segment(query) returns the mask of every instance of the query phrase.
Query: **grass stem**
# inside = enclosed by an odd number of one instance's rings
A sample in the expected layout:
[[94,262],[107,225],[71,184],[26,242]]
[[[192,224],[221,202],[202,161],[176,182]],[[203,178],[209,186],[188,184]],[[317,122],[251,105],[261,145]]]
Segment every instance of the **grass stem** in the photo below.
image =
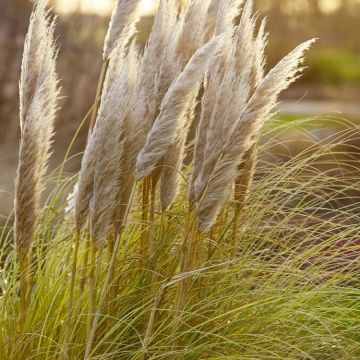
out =
[[[116,258],[119,249],[122,236],[123,232],[115,235],[116,237],[114,249],[105,279],[103,284],[97,309],[93,319],[92,324],[91,330],[87,338],[87,342],[85,351],[84,360],[89,360],[93,344],[95,337],[101,309],[103,307],[110,282],[111,278],[111,269],[115,266]],[[135,192],[135,188],[134,186],[125,214],[125,220],[130,212],[131,204],[132,204]]]
[[84,290],[87,278],[88,268],[89,255],[91,247],[91,242],[89,236],[88,236],[85,242],[85,251],[83,260],[82,273],[82,278],[80,288],[82,292]]
[[89,136],[92,132],[93,128],[94,128],[100,104],[103,87],[109,63],[109,59],[105,59],[107,60],[104,60],[102,66],[98,83],[97,88],[94,104],[92,111],[89,128]]
[[91,241],[90,267],[89,282],[89,303],[88,320],[87,335],[87,339],[89,339],[91,335],[91,330],[93,326],[94,320],[94,316],[96,304],[96,267],[97,249],[95,244],[94,241]]
[[149,179],[147,176],[142,182],[142,229],[140,243],[140,257],[143,266],[147,262],[149,253],[149,233],[148,229],[149,215],[149,194],[150,186]]
[[73,311],[73,307],[75,287],[76,274],[77,268],[78,256],[80,240],[80,231],[77,229],[75,237],[73,254],[72,259],[71,277],[70,284],[70,289],[68,303],[68,320],[66,326],[65,332],[64,351],[64,359],[69,359],[69,346],[71,331],[71,322]]
[[27,310],[27,294],[28,290],[27,273],[27,269],[28,265],[27,256],[23,256],[19,258],[20,270],[20,318],[19,320],[20,332],[24,332]]

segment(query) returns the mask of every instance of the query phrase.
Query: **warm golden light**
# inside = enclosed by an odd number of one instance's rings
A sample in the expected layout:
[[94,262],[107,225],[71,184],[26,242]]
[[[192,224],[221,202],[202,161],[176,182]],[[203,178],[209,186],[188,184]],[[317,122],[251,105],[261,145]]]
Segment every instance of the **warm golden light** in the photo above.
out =
[[322,0],[320,1],[319,2],[319,7],[322,12],[330,14],[336,11],[340,8],[342,4],[342,0]]
[[[65,13],[69,13],[73,12],[78,11],[86,13],[94,13],[102,15],[108,14],[112,11],[115,1],[113,0],[56,0],[56,8],[58,12]],[[145,16],[154,14],[158,5],[159,0],[141,0],[140,5],[140,10],[141,14]]]
[[77,11],[84,12],[97,13],[102,15],[110,12],[112,8],[113,4],[113,0],[57,0],[56,7],[59,12],[65,13],[69,13]]
[[140,10],[143,15],[151,15],[155,13],[159,2],[159,0],[142,0],[140,4]]

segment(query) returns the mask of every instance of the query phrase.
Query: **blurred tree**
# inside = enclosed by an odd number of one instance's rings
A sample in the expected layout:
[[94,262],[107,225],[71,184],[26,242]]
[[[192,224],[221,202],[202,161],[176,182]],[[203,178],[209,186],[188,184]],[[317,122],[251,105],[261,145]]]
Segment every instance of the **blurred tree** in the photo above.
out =
[[[20,61],[24,37],[28,24],[29,15],[31,11],[32,5],[28,0],[0,0],[0,47],[2,50],[0,53],[0,82],[2,85],[0,88],[0,104],[2,112],[2,117],[7,118],[13,110],[13,105],[17,92],[17,79],[20,72]],[[13,127],[8,127],[6,121],[0,121],[0,141],[6,137],[11,135],[10,133]]]

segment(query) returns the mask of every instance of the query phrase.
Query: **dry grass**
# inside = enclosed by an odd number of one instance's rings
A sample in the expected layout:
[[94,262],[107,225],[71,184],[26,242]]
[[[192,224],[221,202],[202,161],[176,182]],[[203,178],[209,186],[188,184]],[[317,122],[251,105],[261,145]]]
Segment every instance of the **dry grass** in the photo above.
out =
[[[136,22],[137,1],[117,2],[106,39],[103,68],[91,116],[95,123],[91,127],[78,179],[63,178],[61,165],[54,191],[41,212],[39,200],[49,154],[58,95],[53,27],[46,10],[47,0],[39,0],[34,10],[26,42],[20,91],[21,105],[20,117],[22,133],[15,210],[15,237],[17,259],[6,246],[10,241],[4,230],[4,266],[3,295],[0,300],[1,321],[0,354],[14,360],[28,356],[32,359],[156,359],[167,358],[190,359],[311,358],[356,358],[359,354],[358,323],[353,315],[358,313],[358,225],[356,196],[346,206],[340,201],[356,188],[349,170],[334,174],[313,170],[324,161],[357,130],[351,128],[336,138],[283,164],[257,164],[261,135],[277,103],[279,94],[301,75],[304,53],[314,41],[306,41],[284,57],[270,72],[264,74],[266,35],[264,20],[258,29],[252,1],[222,0],[191,0],[178,9],[172,0],[161,1],[148,43],[143,53],[130,39]],[[193,163],[187,167],[183,162],[188,142],[188,134],[198,101],[202,104],[194,145]],[[64,204],[61,199],[75,181],[76,185],[70,204]],[[262,174],[261,180],[252,182],[256,171]],[[240,23],[234,21],[241,12]]]

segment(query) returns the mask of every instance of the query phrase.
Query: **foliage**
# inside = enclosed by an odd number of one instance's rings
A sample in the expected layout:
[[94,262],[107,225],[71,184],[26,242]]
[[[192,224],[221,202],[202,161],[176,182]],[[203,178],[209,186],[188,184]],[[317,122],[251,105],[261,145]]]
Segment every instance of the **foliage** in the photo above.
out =
[[[357,149],[344,148],[344,144],[356,135],[358,130],[351,127],[319,143],[315,142],[299,155],[284,163],[274,159],[274,147],[281,146],[281,133],[307,127],[311,119],[287,123],[273,121],[266,131],[255,182],[239,219],[240,229],[234,229],[233,204],[229,204],[210,233],[200,237],[189,235],[191,220],[184,193],[169,212],[156,214],[154,221],[142,222],[142,196],[137,196],[126,231],[122,235],[120,250],[116,258],[115,274],[110,287],[105,289],[106,301],[99,310],[100,318],[90,359],[280,359],[354,359],[360,356],[359,319],[359,223],[358,219],[359,199],[358,182],[354,180],[356,163],[352,155]],[[58,359],[64,355],[65,325],[68,321],[72,242],[76,234],[71,218],[63,216],[64,198],[75,180],[64,174],[53,173],[49,180],[57,184],[48,199],[37,230],[31,274],[33,288],[24,330],[19,330],[18,268],[10,231],[4,227],[1,240],[8,245],[2,248],[0,358],[9,359],[46,359]],[[81,235],[72,314],[69,359],[81,359],[84,355],[89,307],[88,286],[88,238],[85,230]],[[186,238],[196,240],[198,248],[195,270],[189,274],[179,273],[178,256]],[[98,257],[96,283],[98,302],[104,289],[109,268],[109,251],[105,249]],[[177,314],[175,306],[179,286],[184,279],[191,282],[184,311]],[[154,243],[152,256],[146,260],[139,245],[144,234]],[[151,313],[155,316],[152,324]]]

